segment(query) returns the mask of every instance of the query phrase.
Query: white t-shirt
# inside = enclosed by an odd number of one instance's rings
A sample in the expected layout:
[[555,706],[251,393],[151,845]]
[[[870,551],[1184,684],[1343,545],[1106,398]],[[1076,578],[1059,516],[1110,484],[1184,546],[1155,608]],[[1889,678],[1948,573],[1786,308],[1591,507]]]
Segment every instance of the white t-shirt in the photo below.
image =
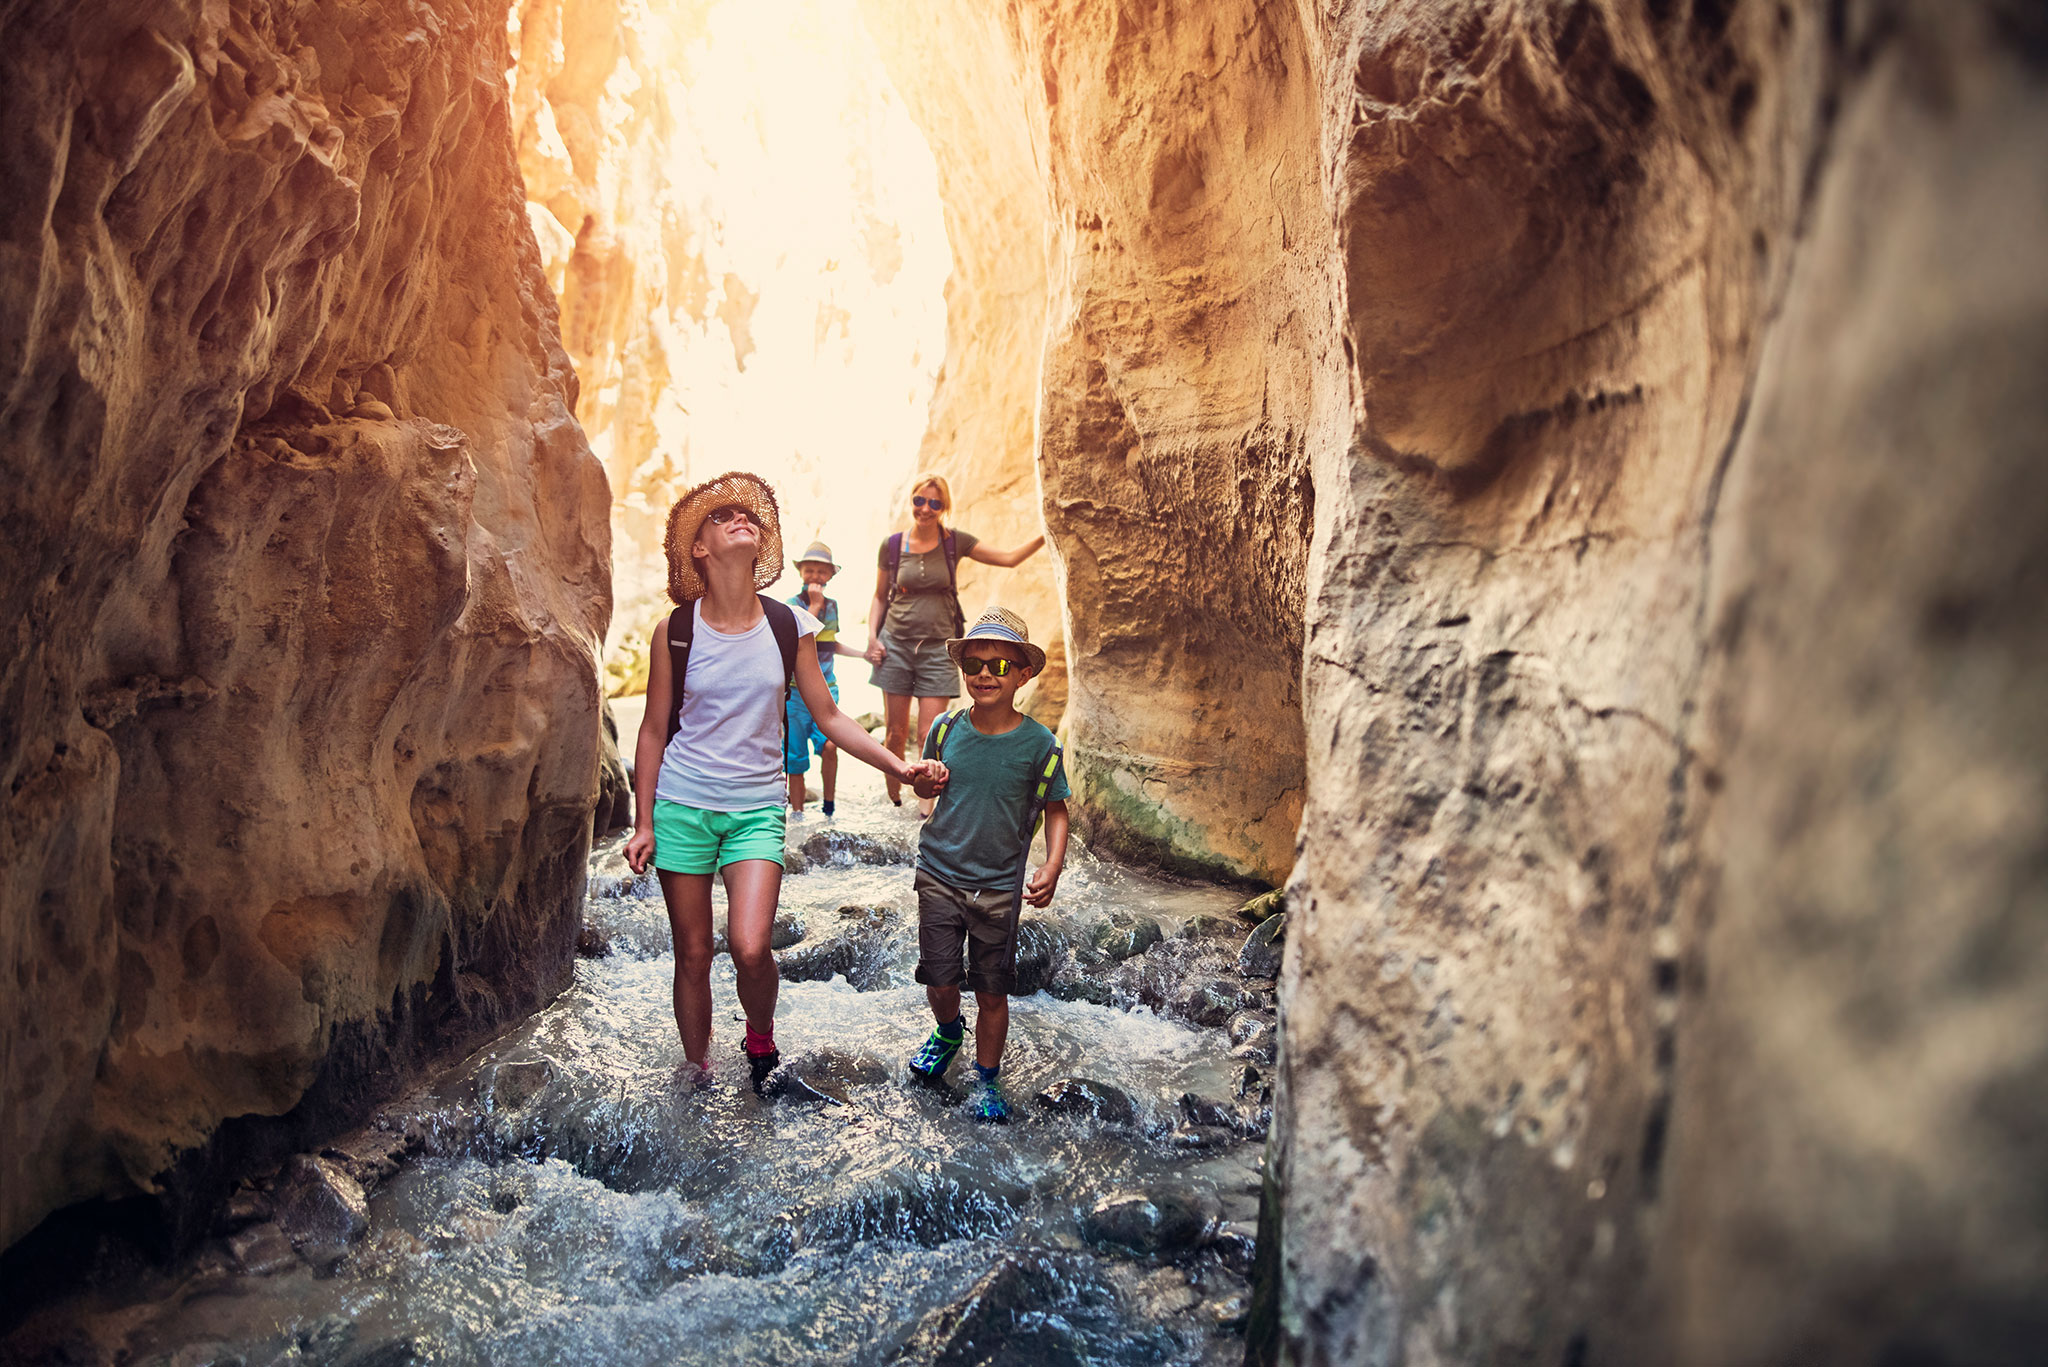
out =
[[[700,599],[688,607],[696,615],[677,732],[664,750],[655,797],[705,810],[735,812],[782,804],[787,797],[783,767],[784,681],[781,656],[765,613],[748,631],[734,635],[712,629],[702,621]],[[792,606],[800,639],[799,650],[810,649],[821,624],[803,608]],[[655,646],[667,650],[665,638]]]

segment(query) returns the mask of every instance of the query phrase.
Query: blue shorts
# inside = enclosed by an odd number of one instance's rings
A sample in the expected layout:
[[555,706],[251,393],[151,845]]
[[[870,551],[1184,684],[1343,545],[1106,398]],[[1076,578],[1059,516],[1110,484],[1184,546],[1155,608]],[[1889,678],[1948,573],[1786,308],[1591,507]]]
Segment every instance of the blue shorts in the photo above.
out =
[[[786,708],[787,736],[785,747],[785,774],[806,774],[810,766],[810,753],[813,748],[821,755],[831,742],[818,727],[808,708],[798,693],[792,688]],[[835,703],[840,699],[836,682],[827,678],[828,687]]]

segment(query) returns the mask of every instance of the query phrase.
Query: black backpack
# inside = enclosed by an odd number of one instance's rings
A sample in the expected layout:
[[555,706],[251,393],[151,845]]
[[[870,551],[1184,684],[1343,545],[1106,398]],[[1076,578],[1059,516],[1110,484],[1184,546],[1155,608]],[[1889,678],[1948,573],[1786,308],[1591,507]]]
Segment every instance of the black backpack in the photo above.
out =
[[[955,639],[965,635],[964,613],[958,597],[956,568],[958,555],[954,532],[950,527],[943,531],[941,540],[948,576],[948,589],[952,602]],[[896,583],[903,551],[904,533],[898,532],[890,535],[885,542],[885,579],[886,589],[883,608],[884,621],[896,595]]]
[[[680,713],[696,615],[693,603],[674,610],[664,621],[672,672],[672,696],[664,745],[673,740],[680,727]],[[764,595],[757,595],[774,635],[781,656],[785,681],[784,697],[785,705],[793,682],[800,636],[793,607]],[[785,708],[785,731],[788,726]]]

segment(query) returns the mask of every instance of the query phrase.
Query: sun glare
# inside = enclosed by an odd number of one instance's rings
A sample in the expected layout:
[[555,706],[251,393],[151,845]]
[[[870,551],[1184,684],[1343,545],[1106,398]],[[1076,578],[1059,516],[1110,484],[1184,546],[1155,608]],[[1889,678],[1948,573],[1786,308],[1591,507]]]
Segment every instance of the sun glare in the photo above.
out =
[[[563,334],[585,388],[578,413],[613,482],[615,615],[607,652],[613,691],[632,691],[649,630],[666,606],[661,537],[668,506],[684,487],[726,469],[751,469],[772,481],[782,502],[787,555],[822,536],[846,570],[832,585],[850,642],[862,642],[876,546],[892,524],[901,484],[912,472],[945,342],[944,286],[951,267],[933,156],[889,79],[852,0],[653,0],[624,34],[526,33],[513,79],[541,84],[514,104],[529,111],[521,146],[537,233],[563,305]],[[866,670],[842,670],[842,690],[863,694]],[[774,593],[793,594],[798,581],[788,567]],[[530,44],[559,43],[536,61]],[[610,42],[595,58],[577,47]],[[853,695],[855,711],[880,702]]]

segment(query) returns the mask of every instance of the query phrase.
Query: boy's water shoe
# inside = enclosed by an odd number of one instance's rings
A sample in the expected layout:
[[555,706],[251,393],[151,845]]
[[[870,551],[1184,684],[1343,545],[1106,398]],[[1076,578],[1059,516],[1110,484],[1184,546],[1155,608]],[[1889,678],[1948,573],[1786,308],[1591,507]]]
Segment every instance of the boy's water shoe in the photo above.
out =
[[949,1065],[962,1046],[965,1032],[950,1038],[935,1028],[909,1063],[910,1072],[921,1081],[934,1082],[942,1080]]
[[968,1102],[969,1113],[977,1122],[998,1124],[1007,1123],[1010,1116],[1010,1107],[1001,1090],[1000,1083],[996,1077],[984,1077],[977,1075]]

